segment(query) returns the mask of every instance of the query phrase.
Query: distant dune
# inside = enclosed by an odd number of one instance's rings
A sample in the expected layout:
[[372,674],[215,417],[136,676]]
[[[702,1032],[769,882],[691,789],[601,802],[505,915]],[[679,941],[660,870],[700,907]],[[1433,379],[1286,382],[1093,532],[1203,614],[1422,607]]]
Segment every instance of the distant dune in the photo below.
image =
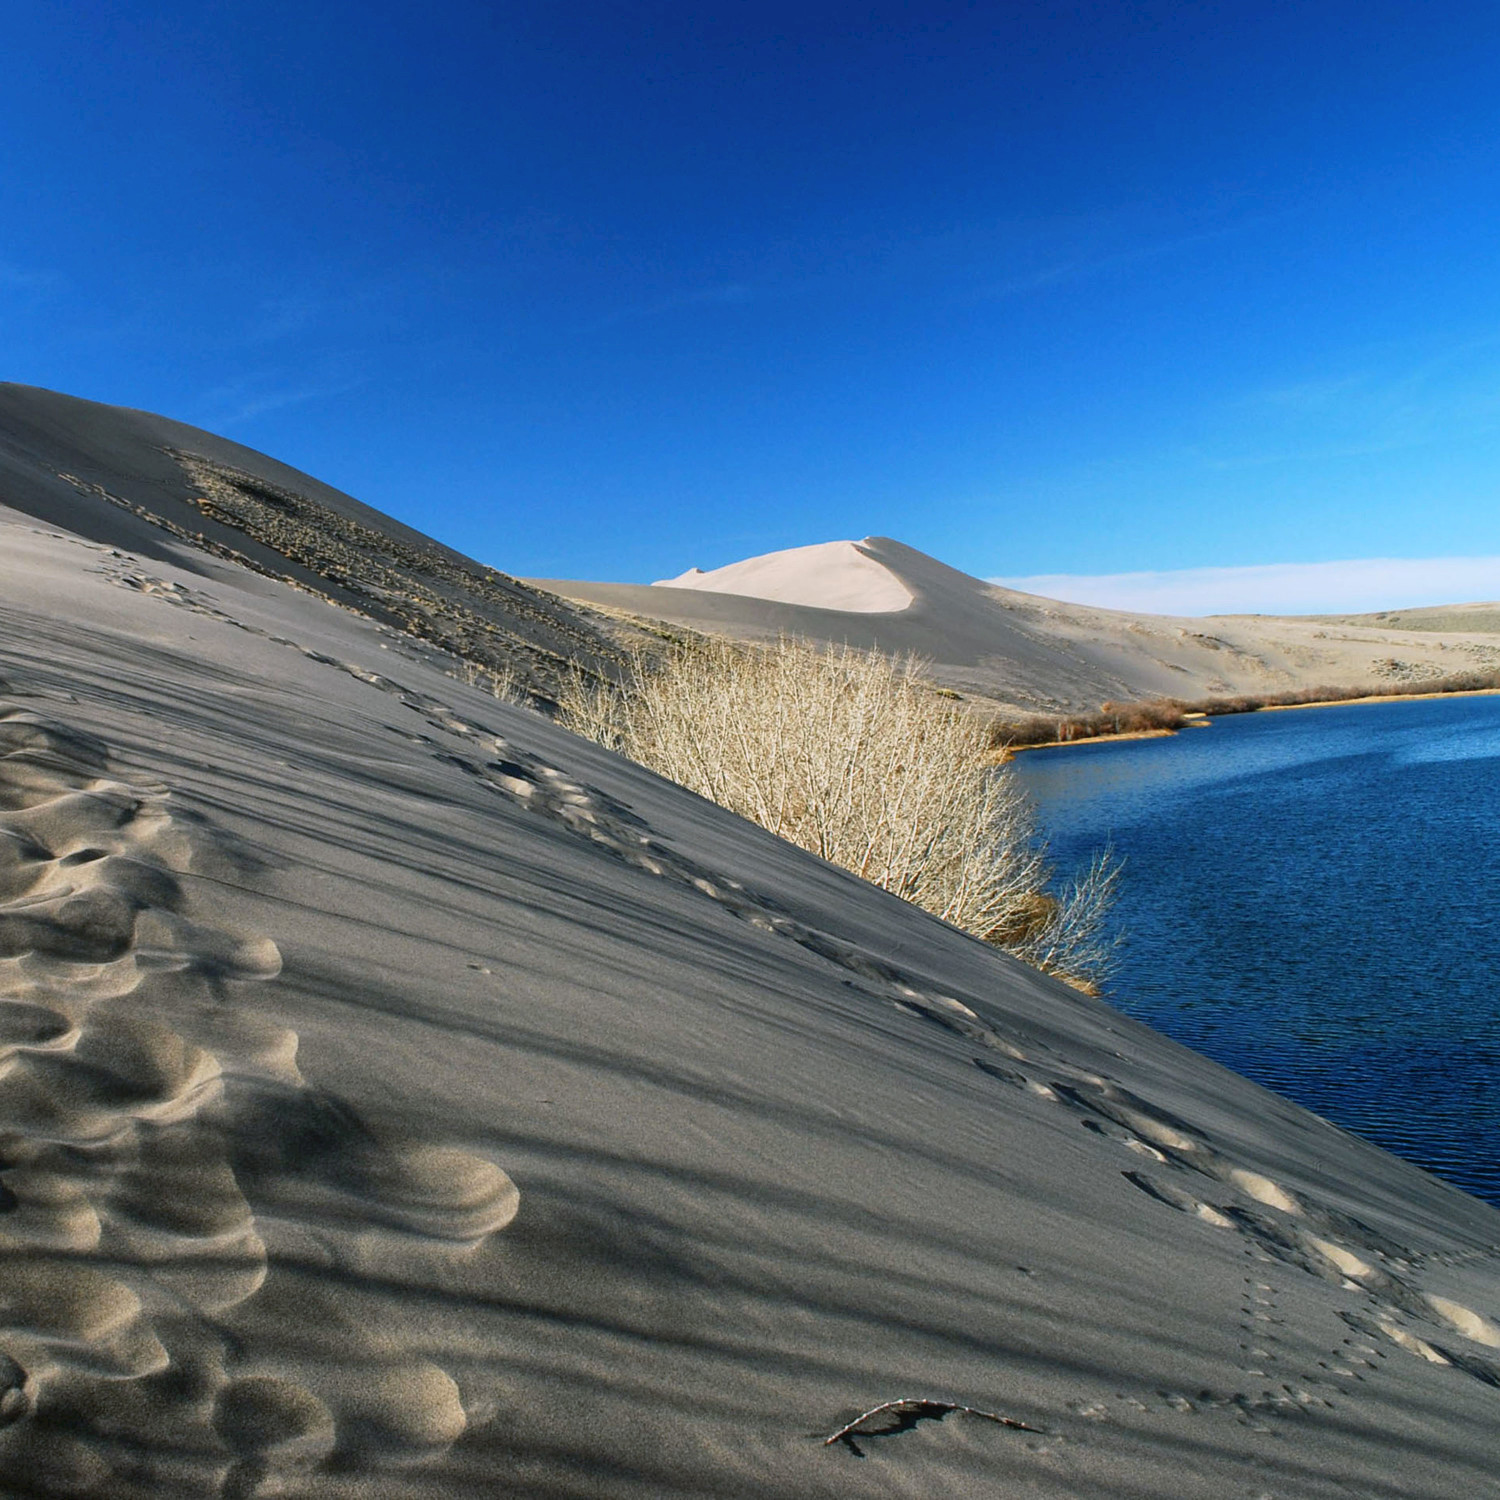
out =
[[[455,632],[540,673],[562,651],[608,652],[591,616],[517,585],[260,455],[163,420],[9,386],[0,396],[0,1491],[17,1499],[542,1500],[911,1500],[1228,1500],[1444,1500],[1493,1494],[1500,1391],[1500,1213],[962,933],[455,676]],[[947,658],[1012,646],[1038,676],[1066,662],[1081,685],[1099,679],[1102,625],[1000,595],[891,542],[860,544],[911,589],[911,644],[970,629]],[[768,631],[819,611],[668,588]]]
[[653,586],[707,591],[853,613],[893,613],[907,609],[915,598],[896,572],[858,543],[838,541],[775,552],[706,572],[696,568]]
[[1452,633],[1500,633],[1500,602],[1490,601],[1397,610],[1355,615],[1309,617],[1320,622],[1355,625],[1379,629]]
[[534,579],[537,586],[571,599],[626,614],[749,640],[764,640],[782,633],[920,656],[938,681],[957,691],[1026,712],[1087,710],[1103,703],[1165,696],[1189,699],[1332,686],[1384,687],[1500,665],[1497,615],[1435,611],[1404,611],[1399,618],[1317,619],[1252,616],[1192,618],[1134,614],[1055,601],[990,585],[887,538],[871,537],[780,552],[649,586]]

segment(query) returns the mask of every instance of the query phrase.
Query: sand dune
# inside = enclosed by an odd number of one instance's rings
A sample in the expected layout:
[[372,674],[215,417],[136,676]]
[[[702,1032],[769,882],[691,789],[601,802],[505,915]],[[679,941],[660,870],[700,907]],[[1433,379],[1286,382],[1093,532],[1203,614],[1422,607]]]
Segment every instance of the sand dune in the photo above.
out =
[[1445,633],[1500,633],[1500,602],[1488,601],[1377,612],[1372,614],[1315,617],[1319,622],[1358,625],[1382,629],[1399,629],[1405,631],[1435,631]]
[[914,597],[894,572],[854,541],[836,541],[770,553],[706,572],[696,568],[653,586],[708,591],[854,613],[893,613],[908,608]]
[[[236,588],[253,587],[247,571],[308,590],[488,667],[502,670],[545,698],[574,663],[606,671],[619,655],[616,646],[583,611],[482,565],[270,457],[196,428],[147,413],[112,407],[30,387],[0,383],[0,498],[21,512],[153,562],[171,562],[199,579],[228,577]],[[192,600],[191,580],[177,586],[181,600]]]
[[0,509],[0,1494],[20,1497],[687,1497],[1358,1497],[1436,1500],[1492,1494],[1500,1373],[1500,1214],[1083,996],[525,712],[460,683],[435,645],[218,557],[190,572],[174,538],[151,557],[82,535],[98,518],[81,496],[77,529]]
[[[921,656],[938,682],[967,695],[1026,711],[1095,709],[1103,702],[1166,696],[1188,699],[1329,685],[1383,687],[1500,665],[1500,642],[1492,635],[1493,618],[1481,612],[1452,617],[1410,610],[1398,618],[1304,619],[1255,616],[1196,619],[1134,614],[1065,603],[992,586],[888,538],[868,537],[858,543],[831,543],[748,560],[709,573],[650,586],[536,579],[539,586],[576,601],[648,619],[749,640],[767,640],[783,633]],[[853,575],[849,558],[860,559],[860,572]]]

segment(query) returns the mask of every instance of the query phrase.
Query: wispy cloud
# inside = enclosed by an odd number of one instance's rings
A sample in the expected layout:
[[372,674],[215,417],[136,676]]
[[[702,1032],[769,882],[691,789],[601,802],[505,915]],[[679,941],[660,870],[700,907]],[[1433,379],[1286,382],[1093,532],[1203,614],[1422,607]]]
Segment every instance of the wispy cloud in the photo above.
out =
[[1422,350],[1369,350],[1356,368],[1250,391],[1231,402],[1228,409],[1262,440],[1254,449],[1209,459],[1207,467],[1223,469],[1363,456],[1425,446],[1500,428],[1500,333],[1489,332]]
[[1199,231],[1150,240],[1110,250],[1093,250],[1077,253],[1031,271],[1002,279],[983,288],[980,294],[984,299],[1000,299],[1021,295],[1118,269],[1125,269],[1163,259],[1253,229],[1266,222],[1264,218],[1256,218]]
[[64,279],[60,273],[51,270],[26,268],[0,259],[0,291],[39,293],[52,290],[60,286]]
[[274,411],[313,401],[329,399],[354,389],[363,383],[363,376],[334,376],[321,380],[296,380],[269,373],[236,380],[205,391],[200,399],[204,424],[220,429],[231,429]]
[[1132,611],[1180,615],[1243,613],[1287,614],[1351,613],[1500,599],[1500,556],[1466,558],[1410,559],[1373,559],[1205,568],[1097,575],[1050,574],[990,579],[1003,587],[1077,603]]
[[253,343],[270,343],[302,333],[318,321],[327,309],[326,299],[307,291],[265,299],[260,305],[247,333],[247,341]]
[[1372,378],[1369,372],[1360,371],[1318,379],[1311,379],[1258,390],[1238,403],[1243,406],[1255,406],[1308,415],[1321,415],[1351,399],[1367,394]]

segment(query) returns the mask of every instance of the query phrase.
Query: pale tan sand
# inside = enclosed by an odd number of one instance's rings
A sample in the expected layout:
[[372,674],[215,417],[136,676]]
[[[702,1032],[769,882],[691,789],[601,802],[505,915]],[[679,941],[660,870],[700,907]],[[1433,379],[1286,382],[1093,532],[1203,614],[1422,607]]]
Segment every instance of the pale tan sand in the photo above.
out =
[[[1075,992],[519,709],[462,685],[431,649],[265,578],[126,554],[0,509],[0,1495],[114,1499],[283,1495],[308,1500],[448,1500],[452,1497],[1027,1497],[1031,1500],[1444,1499],[1492,1494],[1500,1378],[1500,1214]],[[827,1446],[858,1414],[904,1397],[931,1404],[889,1409]]]
[[1359,615],[1308,617],[1329,623],[1350,624],[1411,631],[1430,630],[1445,632],[1473,632],[1500,633],[1500,601],[1478,601],[1469,603],[1383,611]]
[[857,613],[884,613],[905,610],[914,598],[895,573],[856,541],[835,541],[773,552],[708,571],[693,568],[675,578],[660,581],[654,587],[693,589]]
[[777,558],[807,555],[797,577],[795,603],[682,585],[630,585],[539,579],[540,586],[578,601],[654,620],[749,640],[769,640],[782,633],[919,656],[938,682],[963,694],[1026,713],[1091,711],[1107,700],[1122,702],[1163,696],[1187,700],[1324,686],[1381,688],[1500,665],[1500,637],[1481,629],[1397,629],[1386,625],[1258,616],[1195,619],[1135,614],[1070,604],[992,586],[888,538],[870,537],[857,544],[860,557],[879,568],[911,597],[908,606],[879,613],[838,603],[843,553],[808,548],[735,564],[717,574],[748,577]]

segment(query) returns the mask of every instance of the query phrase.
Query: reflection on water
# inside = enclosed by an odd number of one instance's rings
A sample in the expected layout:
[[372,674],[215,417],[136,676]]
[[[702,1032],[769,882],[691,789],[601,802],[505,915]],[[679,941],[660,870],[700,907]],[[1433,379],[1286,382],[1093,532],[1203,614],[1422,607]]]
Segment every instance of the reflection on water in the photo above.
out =
[[1500,696],[1407,701],[1237,716],[1171,738],[1030,752],[1016,761],[1064,868],[1109,838],[1127,861],[1120,913],[1129,941],[1109,997],[1118,1007],[1488,1200],[1500,1204],[1500,723]]

